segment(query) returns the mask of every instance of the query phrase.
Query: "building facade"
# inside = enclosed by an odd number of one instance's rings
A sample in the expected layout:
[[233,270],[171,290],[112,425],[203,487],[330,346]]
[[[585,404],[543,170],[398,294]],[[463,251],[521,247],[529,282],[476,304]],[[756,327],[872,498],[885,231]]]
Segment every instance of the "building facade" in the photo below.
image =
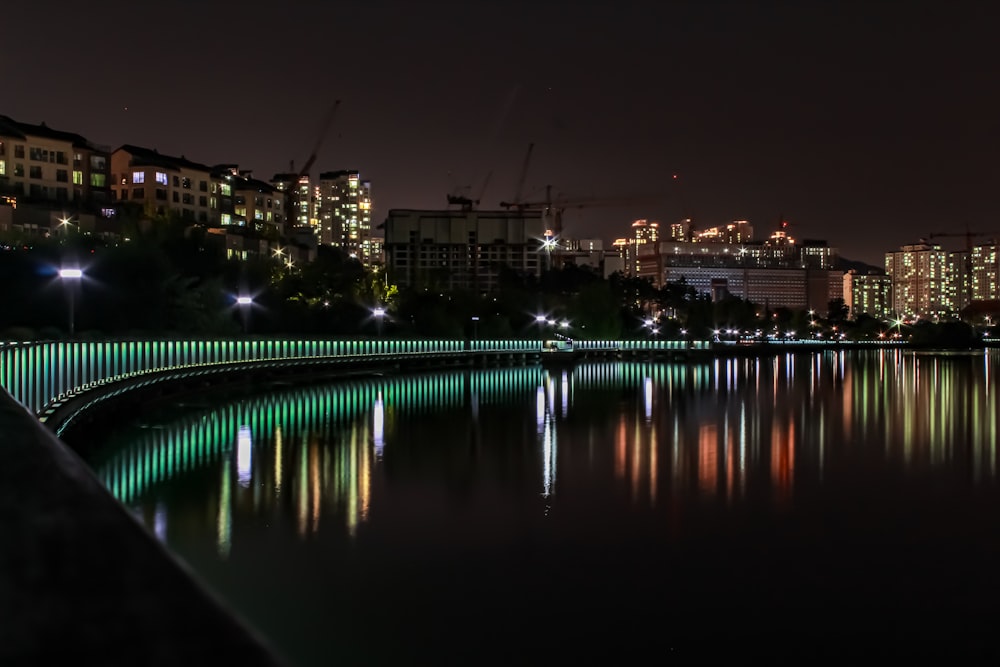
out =
[[771,310],[784,307],[791,310],[810,309],[825,312],[831,300],[843,298],[842,271],[801,268],[724,267],[714,266],[669,266],[664,269],[664,284],[682,281],[700,294],[707,294],[715,301],[730,297],[740,298]]
[[936,244],[921,243],[902,246],[899,251],[885,253],[885,269],[892,282],[892,308],[893,316],[905,319],[937,319],[947,317],[955,312],[949,292],[949,253]]
[[969,269],[971,299],[977,301],[991,301],[1000,300],[1000,244],[994,242],[973,247],[970,252]]
[[232,174],[224,169],[218,169],[180,157],[161,154],[156,150],[130,145],[122,145],[111,154],[112,191],[113,199],[119,206],[131,204],[140,207],[149,214],[163,215],[172,212],[189,221],[216,226],[232,222],[222,220],[222,213],[230,208],[232,200]]
[[91,205],[94,210],[106,206],[111,198],[109,175],[109,149],[91,142],[77,134],[52,129],[43,124],[35,125],[18,122],[6,116],[0,116],[0,195],[19,198],[28,203],[52,202],[80,206]]
[[892,280],[888,275],[871,272],[864,274],[859,274],[856,270],[852,269],[843,275],[843,298],[851,319],[856,319],[863,314],[882,320],[891,318],[892,313],[891,297],[892,293]]
[[483,293],[495,290],[504,271],[510,270],[522,275],[540,276],[549,259],[545,245],[546,222],[542,211],[415,210],[397,209],[389,211],[384,227],[386,270],[390,280],[402,287],[420,287],[470,290]]
[[301,228],[311,228],[319,238],[318,220],[315,214],[315,194],[308,175],[300,175],[296,173],[279,173],[274,175],[270,181],[271,185],[284,194],[286,225]]
[[371,221],[373,211],[370,182],[361,180],[358,170],[327,171],[320,174],[317,201],[321,244],[343,248],[349,255],[360,260],[365,267],[382,263],[380,243],[373,242]]

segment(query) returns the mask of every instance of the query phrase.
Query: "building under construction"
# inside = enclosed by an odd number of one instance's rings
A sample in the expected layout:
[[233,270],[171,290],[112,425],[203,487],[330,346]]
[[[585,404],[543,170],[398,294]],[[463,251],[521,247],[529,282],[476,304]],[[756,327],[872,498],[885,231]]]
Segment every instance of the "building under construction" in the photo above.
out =
[[390,280],[401,287],[423,287],[441,289],[466,289],[482,293],[496,289],[502,272],[507,268],[522,275],[539,276],[550,263],[551,244],[547,244],[547,218],[542,210],[515,209],[496,211],[466,210],[425,210],[395,209],[390,211],[383,225],[386,268]]

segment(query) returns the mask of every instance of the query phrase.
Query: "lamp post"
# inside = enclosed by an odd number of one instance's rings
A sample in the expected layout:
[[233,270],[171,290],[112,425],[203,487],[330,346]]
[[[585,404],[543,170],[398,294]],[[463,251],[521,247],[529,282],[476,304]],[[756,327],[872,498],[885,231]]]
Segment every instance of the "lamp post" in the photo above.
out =
[[75,336],[75,315],[74,311],[75,301],[75,289],[84,275],[80,268],[64,268],[59,270],[59,275],[67,289],[68,309],[68,330],[70,339]]
[[539,314],[535,316],[535,321],[538,326],[538,331],[539,339],[543,338],[543,326],[547,321],[547,316]]
[[473,339],[478,339],[478,326],[480,318],[477,316],[471,316],[471,320],[473,324]]
[[373,310],[373,314],[376,320],[377,337],[381,338],[382,334],[382,321],[385,314],[385,309],[382,307],[377,307]]
[[249,334],[249,320],[250,308],[252,307],[253,301],[252,297],[248,296],[239,296],[237,299],[237,304],[240,309],[244,335]]

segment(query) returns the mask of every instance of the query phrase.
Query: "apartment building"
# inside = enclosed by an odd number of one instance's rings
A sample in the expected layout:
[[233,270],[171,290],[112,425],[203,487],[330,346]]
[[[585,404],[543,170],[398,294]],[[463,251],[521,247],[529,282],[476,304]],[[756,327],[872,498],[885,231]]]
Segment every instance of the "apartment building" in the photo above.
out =
[[864,274],[858,273],[854,268],[843,274],[843,299],[849,310],[849,318],[856,319],[863,314],[879,319],[887,319],[891,317],[892,311],[891,297],[892,293],[892,280],[888,275],[871,272]]
[[885,269],[892,282],[892,311],[895,316],[910,319],[918,318],[935,319],[951,316],[955,311],[949,291],[951,287],[949,279],[949,253],[936,244],[921,243],[902,246],[898,251],[886,252],[885,257]]
[[172,210],[186,220],[213,225],[225,224],[222,218],[222,212],[232,207],[232,174],[223,169],[218,169],[180,157],[161,154],[156,150],[130,145],[123,145],[111,153],[112,197],[118,205],[133,204],[150,213],[162,215]]
[[90,206],[96,210],[106,205],[110,199],[109,166],[109,149],[96,144],[77,134],[49,128],[44,122],[36,125],[19,122],[5,116],[0,116],[0,194],[17,198],[27,203],[71,203],[77,206]]
[[[234,168],[224,178],[223,182],[231,184],[232,200],[231,211],[226,207],[220,211],[220,224],[224,227],[232,225],[261,233],[269,237],[279,237],[285,235],[286,194],[268,182],[253,178],[252,172],[240,172]],[[224,205],[226,201],[222,197],[219,202]]]
[[371,183],[361,179],[358,169],[320,172],[317,200],[317,215],[320,227],[320,240],[322,244],[341,248],[351,256],[357,258],[365,267],[382,263],[381,246],[372,242],[372,211]]

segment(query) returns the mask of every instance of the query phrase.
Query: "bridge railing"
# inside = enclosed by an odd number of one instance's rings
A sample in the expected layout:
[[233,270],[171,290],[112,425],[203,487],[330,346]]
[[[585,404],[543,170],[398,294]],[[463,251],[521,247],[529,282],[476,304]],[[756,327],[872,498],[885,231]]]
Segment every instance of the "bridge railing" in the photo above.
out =
[[[410,339],[190,339],[176,340],[53,341],[49,342],[0,342],[0,385],[18,401],[39,415],[47,406],[68,396],[107,383],[132,378],[142,374],[215,365],[290,360],[472,352],[481,353],[533,353],[542,350],[543,341],[536,339],[423,340]],[[667,352],[687,350],[702,351],[711,349],[718,344],[703,340],[574,340],[573,345],[579,351]],[[827,341],[779,341],[786,346],[831,344]]]
[[540,340],[483,340],[471,341],[453,340],[400,340],[376,339],[354,340],[320,339],[247,339],[242,340],[166,340],[11,342],[0,343],[0,384],[19,402],[38,414],[51,402],[105,383],[131,378],[141,374],[209,365],[300,359],[455,352],[472,349],[478,351],[538,351]]

